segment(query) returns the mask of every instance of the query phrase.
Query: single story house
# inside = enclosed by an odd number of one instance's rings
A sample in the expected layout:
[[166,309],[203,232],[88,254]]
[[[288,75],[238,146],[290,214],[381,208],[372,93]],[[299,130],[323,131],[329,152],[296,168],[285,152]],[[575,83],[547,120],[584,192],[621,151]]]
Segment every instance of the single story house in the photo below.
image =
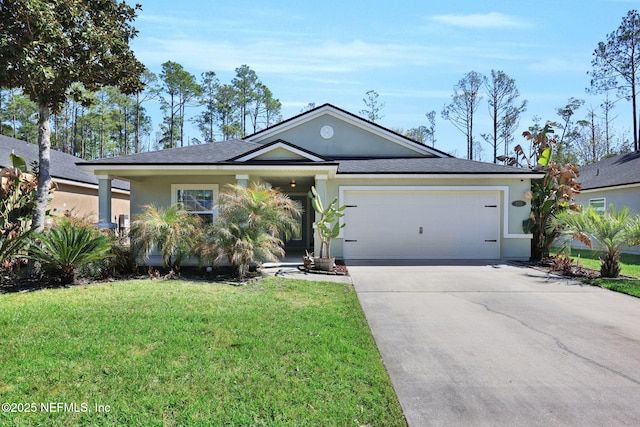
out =
[[101,188],[100,216],[111,217],[108,195],[112,178],[125,180],[131,183],[131,211],[132,219],[148,203],[165,206],[195,198],[199,203],[188,203],[184,206],[198,206],[194,213],[211,220],[216,214],[215,206],[217,195],[228,184],[248,185],[252,182],[268,182],[302,203],[305,212],[301,221],[302,233],[296,240],[289,241],[286,248],[319,249],[319,239],[314,239],[313,223],[314,215],[307,193],[313,185],[325,203],[337,198],[340,205],[347,205],[343,221],[346,225],[332,245],[332,254],[342,259],[510,259],[527,260],[530,256],[531,236],[523,231],[522,225],[530,213],[530,205],[524,194],[530,190],[531,179],[540,178],[540,173],[507,166],[460,159],[406,137],[330,104],[325,104],[244,138],[79,163],[80,167],[97,175]]
[[[612,204],[619,210],[625,206],[635,213],[640,213],[640,152],[632,152],[626,154],[610,157],[588,165],[581,167],[579,180],[582,185],[581,193],[576,197],[576,201],[585,206],[592,206],[603,212]],[[640,247],[625,248],[624,252],[640,254]],[[584,247],[576,243],[574,247]]]
[[[51,212],[60,211],[71,212],[74,216],[87,219],[92,222],[98,222],[99,189],[98,180],[95,175],[82,169],[75,164],[82,160],[71,155],[57,151],[51,149],[51,162],[50,173],[55,186],[50,205]],[[14,153],[24,158],[30,169],[33,162],[37,162],[39,150],[37,145],[2,135],[0,135],[0,163],[2,167],[10,165],[10,154]],[[110,196],[113,216],[109,213],[109,222],[113,221],[118,222],[120,215],[129,215],[130,208],[129,203],[129,182],[118,180],[113,180],[112,189]]]

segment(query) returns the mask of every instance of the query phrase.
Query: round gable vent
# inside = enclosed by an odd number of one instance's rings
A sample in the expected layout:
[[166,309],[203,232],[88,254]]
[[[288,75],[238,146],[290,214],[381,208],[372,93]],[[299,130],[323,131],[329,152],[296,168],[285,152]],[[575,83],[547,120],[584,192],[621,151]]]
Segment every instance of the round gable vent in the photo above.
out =
[[320,134],[323,139],[330,139],[334,135],[334,131],[332,127],[328,125],[324,125],[320,130]]

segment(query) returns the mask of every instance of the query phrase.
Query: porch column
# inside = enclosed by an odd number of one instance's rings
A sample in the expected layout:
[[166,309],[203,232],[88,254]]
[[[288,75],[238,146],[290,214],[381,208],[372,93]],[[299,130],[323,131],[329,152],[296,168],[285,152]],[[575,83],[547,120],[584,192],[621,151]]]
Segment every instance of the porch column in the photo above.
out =
[[99,214],[98,218],[98,222],[113,222],[112,213],[112,180],[110,176],[106,175],[98,175],[99,188],[98,189],[99,207],[98,212]]
[[[327,185],[328,175],[315,175],[315,179],[314,186],[323,205],[326,206],[327,200],[326,193],[326,189]],[[313,226],[314,234],[314,246],[313,250],[317,257],[320,253],[320,245],[321,243],[319,238],[316,238],[316,230],[315,223],[320,219],[320,214],[314,211],[314,228]]]
[[239,185],[245,188],[247,188],[248,187],[249,175],[243,174],[238,174],[237,176],[236,174],[236,179],[237,185]]

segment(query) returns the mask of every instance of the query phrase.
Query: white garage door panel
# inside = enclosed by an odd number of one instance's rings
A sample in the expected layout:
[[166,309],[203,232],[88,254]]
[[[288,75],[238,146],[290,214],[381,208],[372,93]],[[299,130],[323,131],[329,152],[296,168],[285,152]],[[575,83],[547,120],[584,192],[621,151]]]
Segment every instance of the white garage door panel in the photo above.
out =
[[348,205],[344,220],[346,226],[344,230],[344,256],[348,259],[499,259],[500,214],[499,207],[500,196],[498,191],[489,191],[365,190],[346,190],[344,204]]

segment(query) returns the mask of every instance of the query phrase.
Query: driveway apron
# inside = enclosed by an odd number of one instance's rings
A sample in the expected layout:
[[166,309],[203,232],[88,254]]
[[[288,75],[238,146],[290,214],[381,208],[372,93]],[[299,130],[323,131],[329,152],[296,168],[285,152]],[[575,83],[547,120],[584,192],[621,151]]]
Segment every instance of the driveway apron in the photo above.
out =
[[640,299],[551,275],[532,269],[508,264],[437,262],[429,264],[381,265],[375,262],[349,262],[349,270],[359,299],[410,426],[640,426]]

